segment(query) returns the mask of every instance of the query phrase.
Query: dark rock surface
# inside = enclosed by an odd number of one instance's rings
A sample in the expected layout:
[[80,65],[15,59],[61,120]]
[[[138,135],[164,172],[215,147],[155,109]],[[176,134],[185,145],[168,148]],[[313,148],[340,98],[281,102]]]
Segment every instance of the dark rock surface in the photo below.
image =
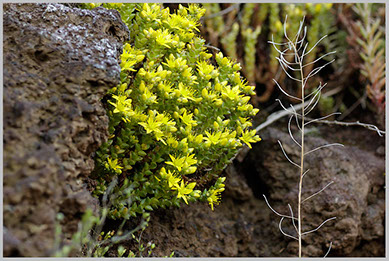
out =
[[[272,207],[282,214],[290,214],[287,204],[291,204],[295,215],[297,211],[297,203],[298,169],[289,163],[283,155],[277,141],[282,141],[285,149],[292,160],[298,161],[299,148],[293,144],[288,134],[273,128],[268,128],[261,133],[262,141],[256,144],[241,164],[237,161],[227,168],[226,192],[222,197],[222,203],[213,211],[204,203],[184,206],[179,209],[160,210],[152,214],[151,224],[142,234],[143,244],[152,241],[157,245],[152,255],[165,256],[174,251],[176,256],[212,256],[216,257],[225,256],[294,257],[298,254],[297,241],[282,235],[278,227],[280,218],[267,207],[262,194],[266,195]],[[385,138],[381,138],[375,133],[362,128],[335,128],[331,127],[312,131],[306,138],[307,149],[328,143],[341,142],[346,147],[332,147],[319,150],[307,156],[306,163],[310,170],[304,178],[303,199],[318,191],[331,181],[335,182],[322,192],[304,203],[303,210],[303,231],[314,229],[326,219],[336,216],[337,218],[326,223],[316,232],[303,237],[303,256],[320,257],[325,255],[332,240],[333,244],[329,256],[336,257],[376,257],[385,255],[384,229],[385,215],[385,157],[377,153],[377,148],[385,145]],[[295,232],[291,222],[283,221],[283,230],[295,236]]]
[[[302,232],[314,229],[327,219],[337,217],[323,225],[318,231],[303,236],[303,244],[306,256],[324,256],[331,241],[333,246],[329,256],[378,256],[384,256],[384,244],[378,244],[379,250],[371,248],[363,252],[359,251],[362,245],[373,240],[383,240],[385,233],[384,223],[385,219],[385,162],[384,157],[378,157],[375,152],[378,147],[384,144],[384,138],[379,138],[377,134],[364,129],[357,129],[353,131],[346,129],[327,128],[321,131],[317,130],[306,136],[306,152],[322,145],[339,142],[346,146],[334,146],[321,149],[307,155],[305,159],[306,168],[310,170],[303,179],[303,199],[319,191],[332,181],[334,182],[320,193],[308,200],[302,205],[303,225]],[[265,141],[254,148],[246,160],[246,164],[252,164],[256,173],[252,174],[251,178],[256,178],[265,185],[270,204],[281,213],[289,214],[287,203],[291,204],[295,215],[297,211],[298,169],[286,161],[280,150],[277,140],[281,141],[287,154],[295,162],[299,162],[299,147],[293,143],[289,135],[274,128],[269,128],[262,136]],[[286,250],[291,254],[296,253],[297,243],[291,238]],[[285,230],[294,236],[297,236],[290,221],[285,221]],[[377,137],[377,141],[364,146],[368,141],[369,136]],[[272,224],[275,233],[279,233],[277,224]],[[274,213],[273,219],[280,220]]]
[[46,256],[51,254],[53,244],[56,213],[61,212],[65,213],[64,228],[65,234],[72,234],[76,229],[77,223],[86,207],[96,207],[98,203],[90,194],[85,184],[91,171],[94,167],[93,152],[107,139],[108,118],[100,101],[108,89],[118,84],[120,71],[119,58],[122,51],[122,44],[128,37],[128,30],[121,20],[117,11],[100,8],[89,10],[70,8],[60,4],[4,4],[4,58],[3,62],[4,68],[4,159],[4,256]]

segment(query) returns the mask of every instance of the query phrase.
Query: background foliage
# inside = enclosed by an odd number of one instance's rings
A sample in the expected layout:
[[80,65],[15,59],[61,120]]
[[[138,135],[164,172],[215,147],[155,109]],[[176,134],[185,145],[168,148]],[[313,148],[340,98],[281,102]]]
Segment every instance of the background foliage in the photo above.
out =
[[[360,105],[362,109],[366,107],[376,115],[378,125],[384,126],[385,91],[383,87],[385,82],[385,49],[385,6],[381,4],[308,4],[249,3],[243,4],[227,4],[212,3],[203,5],[207,11],[202,20],[204,25],[201,30],[210,44],[220,49],[237,61],[242,65],[242,69],[250,84],[256,85],[257,96],[252,100],[257,107],[268,107],[277,98],[283,97],[275,86],[273,78],[285,86],[287,91],[297,97],[301,96],[299,88],[282,73],[282,69],[274,58],[277,54],[267,42],[273,38],[275,42],[281,42],[285,38],[282,29],[282,25],[286,15],[288,16],[288,25],[287,30],[289,35],[295,35],[300,20],[305,16],[305,21],[308,28],[307,37],[309,44],[308,49],[324,35],[328,35],[307,57],[308,61],[313,61],[325,53],[335,51],[335,62],[327,69],[315,76],[316,83],[323,81],[328,82],[327,91],[338,95],[323,98],[318,111],[323,115],[339,110],[344,112],[339,120],[344,119]],[[318,62],[318,66],[324,65],[327,59]],[[311,71],[308,65],[304,70]],[[291,98],[290,102],[297,102]],[[318,85],[312,82],[311,86]]]

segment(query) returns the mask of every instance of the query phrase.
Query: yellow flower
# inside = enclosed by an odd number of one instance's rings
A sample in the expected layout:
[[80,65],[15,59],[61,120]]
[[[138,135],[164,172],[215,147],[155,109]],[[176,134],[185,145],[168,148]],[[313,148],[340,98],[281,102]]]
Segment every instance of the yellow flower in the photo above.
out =
[[[177,185],[181,179],[178,175],[176,175],[169,170],[166,173],[166,169],[163,167],[162,166],[160,173],[161,177],[164,179],[166,179],[170,188],[177,186]],[[157,180],[159,180],[158,177]]]
[[114,113],[126,113],[131,112],[132,108],[131,109],[131,104],[132,100],[127,98],[126,96],[122,96],[112,95],[112,96],[116,101],[116,103],[109,101],[109,103],[113,105],[115,108],[113,112]]
[[214,210],[214,204],[217,205],[220,203],[220,192],[222,191],[217,190],[213,190],[210,195],[207,199],[211,207],[212,211]]
[[109,165],[109,168],[120,174],[121,172],[120,168],[121,169],[124,168],[119,165],[118,164],[118,159],[113,160],[109,157],[107,158],[108,164],[106,164],[107,169]]
[[242,132],[242,136],[238,138],[241,140],[251,149],[252,147],[250,143],[252,143],[262,140],[256,134],[256,130],[250,130],[252,131],[246,130],[243,134]]
[[218,144],[220,138],[222,133],[219,131],[220,132],[210,133],[207,131],[205,131],[205,133],[207,136],[208,137],[204,137],[205,143],[205,145],[209,147],[210,145],[215,144],[215,145]]
[[164,162],[167,164],[175,167],[179,171],[181,172],[182,169],[184,169],[185,174],[191,174],[195,172],[196,171],[196,167],[190,167],[198,162],[197,161],[194,157],[196,155],[192,154],[186,154],[188,155],[180,158],[176,158],[173,156],[169,154],[169,158],[170,157],[172,161],[170,161]]
[[190,194],[193,190],[196,184],[195,182],[190,183],[187,185],[184,184],[184,181],[181,180],[181,183],[179,187],[176,183],[175,186],[171,189],[174,189],[178,191],[177,199],[178,198],[183,198],[183,199],[187,205],[188,203],[187,198],[187,194]]
[[193,114],[192,113],[188,114],[187,115],[187,111],[185,110],[182,116],[178,116],[181,118],[182,122],[188,126],[190,125],[194,126],[198,125],[195,123],[197,123],[196,121],[191,118],[193,118]]
[[169,158],[170,157],[172,161],[165,162],[166,164],[174,166],[178,171],[182,171],[181,170],[184,165],[184,164],[186,157],[179,158],[175,158],[175,157],[169,154]]

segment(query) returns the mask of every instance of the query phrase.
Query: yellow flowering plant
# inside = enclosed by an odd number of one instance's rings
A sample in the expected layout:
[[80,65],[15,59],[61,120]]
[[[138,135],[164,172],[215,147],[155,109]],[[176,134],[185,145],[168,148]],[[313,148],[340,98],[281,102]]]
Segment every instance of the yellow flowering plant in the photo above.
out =
[[179,206],[183,201],[187,204],[198,200],[208,202],[213,210],[220,201],[220,194],[224,189],[225,177],[220,177],[222,171],[241,147],[260,140],[255,131],[247,130],[251,125],[249,119],[259,111],[249,103],[250,95],[254,95],[254,87],[248,85],[240,75],[240,66],[219,52],[214,56],[206,50],[205,40],[198,36],[199,20],[206,10],[195,4],[189,4],[187,8],[180,5],[177,11],[173,13],[159,4],[85,4],[89,9],[98,5],[118,10],[130,31],[130,40],[125,43],[121,61],[121,84],[108,92],[106,99],[110,121],[109,126],[110,136],[108,141],[104,143],[96,154],[96,167],[94,173],[97,184],[93,195],[101,196],[112,179],[118,178],[118,185],[114,188],[115,198],[109,213],[110,218],[127,218],[148,212],[161,207]]

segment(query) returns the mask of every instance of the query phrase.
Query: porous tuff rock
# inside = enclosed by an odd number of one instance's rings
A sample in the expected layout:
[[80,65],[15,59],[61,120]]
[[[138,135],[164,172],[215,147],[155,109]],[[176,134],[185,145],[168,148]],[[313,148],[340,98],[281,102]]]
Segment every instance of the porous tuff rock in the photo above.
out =
[[57,212],[65,213],[63,228],[66,236],[75,231],[77,222],[87,207],[96,208],[98,203],[90,194],[86,185],[90,172],[94,169],[93,153],[108,137],[108,117],[100,101],[108,89],[120,83],[120,69],[119,62],[123,42],[129,38],[128,28],[123,24],[118,11],[99,8],[92,10],[72,8],[59,4],[5,4],[3,20],[4,26],[4,101],[4,228],[4,256],[46,256],[51,254],[53,249],[55,221]]

